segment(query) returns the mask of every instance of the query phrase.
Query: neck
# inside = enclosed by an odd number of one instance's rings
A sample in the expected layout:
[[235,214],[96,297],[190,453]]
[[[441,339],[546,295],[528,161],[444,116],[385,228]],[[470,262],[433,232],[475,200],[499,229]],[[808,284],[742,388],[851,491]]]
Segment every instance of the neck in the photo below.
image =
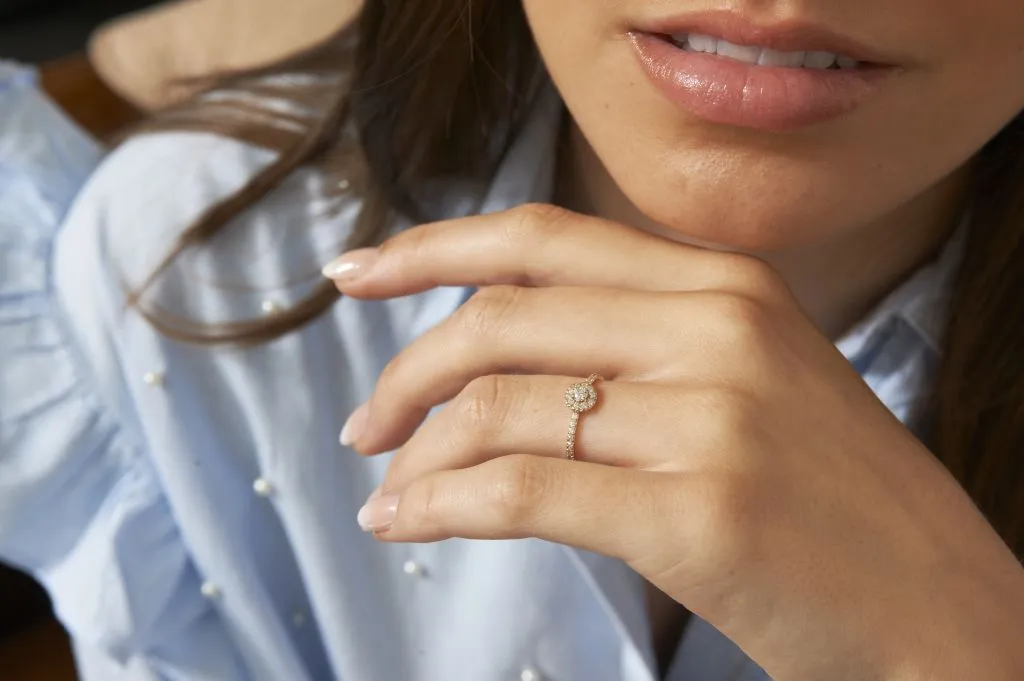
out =
[[[965,195],[965,170],[950,176],[921,195],[874,222],[831,239],[784,250],[749,253],[772,265],[782,276],[809,317],[825,335],[835,340],[863,317],[889,293],[918,268],[934,258],[956,226]],[[556,190],[556,202],[574,211],[616,221],[679,242],[701,245],[646,218],[620,191],[575,125],[570,123],[566,144],[562,146]]]

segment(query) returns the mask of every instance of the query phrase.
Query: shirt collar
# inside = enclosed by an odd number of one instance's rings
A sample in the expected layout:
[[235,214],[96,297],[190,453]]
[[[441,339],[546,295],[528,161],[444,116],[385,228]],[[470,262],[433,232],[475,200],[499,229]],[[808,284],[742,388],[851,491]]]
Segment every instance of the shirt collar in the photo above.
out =
[[967,232],[966,220],[955,232],[937,259],[921,268],[887,297],[867,316],[837,342],[837,348],[851,361],[860,356],[871,346],[878,334],[894,320],[902,320],[935,356],[940,355],[948,316],[948,297],[957,270],[960,263]]

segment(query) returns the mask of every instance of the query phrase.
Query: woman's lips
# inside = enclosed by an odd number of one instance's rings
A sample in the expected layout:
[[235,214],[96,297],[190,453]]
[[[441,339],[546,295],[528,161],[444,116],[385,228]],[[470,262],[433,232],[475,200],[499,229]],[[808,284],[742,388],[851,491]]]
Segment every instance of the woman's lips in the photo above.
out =
[[713,54],[686,50],[676,45],[667,35],[633,31],[632,43],[649,78],[668,99],[696,116],[715,123],[772,131],[788,130],[826,121],[849,112],[874,91],[882,79],[894,72],[893,68],[873,63],[850,69],[824,69],[756,65]]

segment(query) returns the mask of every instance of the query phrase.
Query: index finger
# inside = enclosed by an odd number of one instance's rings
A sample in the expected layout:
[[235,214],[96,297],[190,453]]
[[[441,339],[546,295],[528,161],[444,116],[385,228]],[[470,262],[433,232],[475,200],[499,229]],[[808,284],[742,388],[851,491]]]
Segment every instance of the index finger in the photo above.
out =
[[408,295],[441,286],[484,286],[502,284],[525,286],[589,286],[654,291],[687,291],[718,290],[759,297],[782,282],[768,265],[754,257],[732,253],[721,253],[681,244],[606,220],[577,214],[554,206],[533,203],[503,212],[432,223],[404,231],[377,249],[351,251],[323,269],[346,296],[374,299]]

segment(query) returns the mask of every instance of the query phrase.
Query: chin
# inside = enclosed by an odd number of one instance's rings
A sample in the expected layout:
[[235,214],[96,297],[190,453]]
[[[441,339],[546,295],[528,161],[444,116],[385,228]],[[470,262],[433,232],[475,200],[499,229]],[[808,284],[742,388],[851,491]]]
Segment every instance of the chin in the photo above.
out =
[[813,185],[806,184],[812,191],[794,192],[782,186],[765,186],[739,180],[728,185],[685,182],[685,189],[656,182],[636,186],[622,185],[623,193],[639,214],[638,226],[668,238],[716,250],[764,253],[800,248],[833,237],[849,228],[855,228],[857,217],[852,210],[844,215],[835,208],[846,203],[845,197],[829,197],[828,193],[818,193],[812,198]]
[[613,135],[603,121],[591,122],[590,128],[580,124],[575,142],[589,171],[586,181],[600,211],[606,217],[673,239],[720,250],[751,252],[772,252],[799,248],[825,241],[877,219],[890,203],[898,205],[898,183],[889,183],[894,192],[877,191],[867,179],[872,175],[826,143],[809,150],[780,143],[768,145],[744,135],[728,136],[719,129],[708,131],[701,126],[690,126],[667,133],[641,128]]

